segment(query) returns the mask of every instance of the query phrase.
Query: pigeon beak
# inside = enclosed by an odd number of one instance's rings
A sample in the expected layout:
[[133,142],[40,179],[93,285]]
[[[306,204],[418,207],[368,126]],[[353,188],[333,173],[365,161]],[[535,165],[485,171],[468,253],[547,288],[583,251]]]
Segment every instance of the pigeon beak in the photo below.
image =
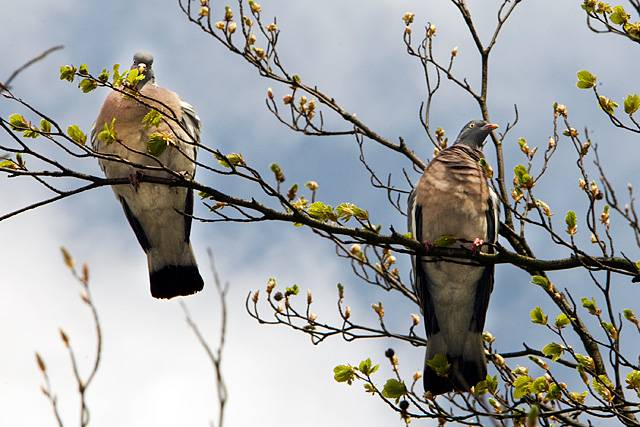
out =
[[500,126],[497,124],[490,123],[483,126],[483,130],[491,131],[496,129]]

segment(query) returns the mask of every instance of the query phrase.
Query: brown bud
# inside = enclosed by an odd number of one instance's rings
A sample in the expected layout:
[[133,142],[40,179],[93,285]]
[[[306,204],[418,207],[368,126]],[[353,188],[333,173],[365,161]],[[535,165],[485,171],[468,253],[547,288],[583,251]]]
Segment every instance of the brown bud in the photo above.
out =
[[44,361],[37,351],[35,354],[37,364],[39,369],[42,373],[46,373],[46,366]]
[[59,330],[59,334],[62,341],[66,348],[67,347],[68,349],[69,345],[69,339],[67,335],[64,331],[64,330],[60,328]]

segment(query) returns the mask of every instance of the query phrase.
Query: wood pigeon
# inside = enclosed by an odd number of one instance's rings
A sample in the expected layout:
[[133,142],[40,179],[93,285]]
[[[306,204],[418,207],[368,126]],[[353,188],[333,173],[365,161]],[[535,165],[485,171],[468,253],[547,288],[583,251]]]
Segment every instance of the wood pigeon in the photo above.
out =
[[[190,295],[203,289],[203,281],[199,272],[190,242],[190,234],[194,199],[191,189],[139,182],[139,174],[170,177],[168,172],[139,169],[121,162],[99,159],[99,163],[107,178],[129,177],[132,185],[120,185],[111,187],[122,205],[125,215],[139,242],[147,256],[152,296],[166,299],[182,295]],[[194,177],[195,169],[196,147],[200,134],[200,121],[192,106],[181,100],[176,93],[156,85],[152,66],[154,57],[145,51],[134,54],[132,69],[137,69],[145,77],[134,87],[140,94],[157,101],[143,100],[159,109],[165,117],[171,117],[173,112],[182,125],[163,120],[156,126],[144,125],[143,119],[151,109],[130,97],[114,91],[109,94],[103,104],[91,133],[91,139],[94,150],[102,154],[117,156],[133,163],[158,167],[158,160],[167,168],[180,173],[190,179]],[[153,133],[168,135],[171,141],[163,152],[155,157],[147,153],[147,142]],[[114,124],[115,138],[110,139],[99,136],[102,128]]]
[[[494,279],[494,266],[481,266],[472,262],[458,262],[436,261],[428,256],[414,257],[412,259],[414,274],[414,287],[421,305],[428,340],[423,380],[425,390],[437,395],[451,391],[467,391],[486,377],[486,363],[482,341],[482,334],[490,295]],[[496,242],[499,223],[499,203],[479,162],[483,158],[482,149],[485,138],[498,125],[479,120],[474,120],[465,125],[453,145],[439,152],[426,168],[422,177],[409,198],[409,228],[414,237],[428,248],[436,239],[448,235],[471,243],[476,250],[482,242],[492,244]],[[445,356],[449,366],[446,376],[439,375],[426,361],[435,360],[436,354]],[[469,248],[469,243],[459,242],[455,246]]]

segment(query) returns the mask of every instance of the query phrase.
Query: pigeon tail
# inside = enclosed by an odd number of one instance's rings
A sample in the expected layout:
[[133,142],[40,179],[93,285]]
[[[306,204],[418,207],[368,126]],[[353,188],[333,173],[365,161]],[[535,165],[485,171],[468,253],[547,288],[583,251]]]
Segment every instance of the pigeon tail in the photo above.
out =
[[203,289],[204,283],[197,266],[195,265],[171,265],[165,266],[155,271],[150,271],[150,287],[152,296],[161,299],[169,299],[178,296],[185,296],[193,294]]
[[480,333],[468,331],[462,355],[453,355],[448,352],[446,347],[438,334],[433,335],[430,346],[428,341],[427,360],[431,359],[437,354],[445,354],[450,367],[448,374],[445,376],[438,375],[434,370],[425,363],[423,382],[425,392],[430,392],[434,395],[442,394],[453,391],[465,392],[468,391],[480,381],[485,380],[487,373],[486,362],[482,345],[482,338]]
[[189,242],[185,242],[181,247],[175,247],[170,250],[163,248],[152,248],[147,254],[148,258],[150,281],[151,295],[156,298],[169,299],[178,296],[184,296],[193,294],[203,289],[204,284],[201,276],[199,272],[195,258]]

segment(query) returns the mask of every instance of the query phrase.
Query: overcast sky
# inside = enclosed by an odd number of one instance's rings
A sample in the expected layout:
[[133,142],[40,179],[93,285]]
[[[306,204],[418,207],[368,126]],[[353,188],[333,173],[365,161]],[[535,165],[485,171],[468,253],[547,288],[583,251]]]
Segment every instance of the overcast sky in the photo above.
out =
[[[66,353],[57,336],[58,326],[68,331],[85,373],[94,347],[89,313],[78,297],[79,290],[62,263],[58,247],[66,245],[78,261],[91,265],[92,289],[104,328],[103,365],[88,394],[93,426],[204,426],[216,416],[213,371],[184,321],[177,301],[155,301],[149,294],[146,261],[110,189],[99,189],[0,223],[2,271],[0,282],[0,426],[53,426],[51,411],[38,389],[41,382],[33,357],[36,349],[45,357],[65,421],[72,426],[78,418],[78,405]],[[402,230],[406,221],[386,204],[386,195],[369,187],[365,171],[359,166],[354,140],[347,138],[312,139],[290,133],[274,120],[264,105],[264,94],[270,85],[279,99],[288,90],[260,79],[251,68],[188,23],[173,0],[100,1],[0,0],[0,81],[31,56],[57,43],[66,47],[25,72],[14,83],[15,93],[65,125],[75,123],[88,130],[107,92],[103,90],[84,96],[74,85],[57,80],[59,65],[87,63],[94,69],[129,63],[134,52],[143,48],[154,53],[157,84],[173,89],[195,106],[203,122],[202,142],[225,152],[242,152],[249,163],[266,173],[272,161],[280,162],[290,183],[314,179],[320,183],[319,198],[331,204],[349,200],[369,209],[375,221]],[[244,311],[244,297],[274,275],[282,286],[294,284],[313,289],[320,319],[335,319],[336,282],[344,282],[355,319],[372,323],[371,303],[384,299],[390,324],[406,327],[417,307],[363,285],[351,275],[347,265],[335,258],[332,245],[288,224],[228,225],[195,224],[191,236],[207,289],[185,300],[212,343],[219,327],[218,306],[206,259],[206,247],[214,249],[221,275],[231,282],[229,336],[223,367],[230,393],[226,425],[297,426],[395,425],[399,417],[357,387],[334,383],[331,372],[334,365],[370,357],[382,363],[384,349],[392,344],[401,355],[401,372],[408,377],[422,366],[424,349],[391,342],[346,343],[336,339],[314,347],[305,336],[284,328],[258,325]],[[460,47],[455,71],[478,84],[478,55],[454,7],[446,0],[411,1],[263,0],[264,20],[278,16],[281,56],[290,71],[315,84],[387,138],[402,137],[426,160],[432,153],[416,117],[425,93],[419,64],[406,55],[402,41],[402,13],[416,12],[416,31],[428,21],[437,25],[436,52],[446,56],[453,46]],[[524,135],[532,146],[544,146],[552,130],[552,102],[567,104],[574,127],[588,126],[617,187],[637,181],[637,155],[619,155],[630,151],[638,141],[609,125],[587,92],[575,88],[575,71],[587,67],[604,82],[601,91],[618,99],[637,88],[639,60],[628,40],[595,35],[587,30],[579,1],[524,0],[506,26],[492,57],[489,104],[492,119],[504,127],[513,117],[513,104],[519,105],[520,123],[504,146],[508,170],[523,160],[514,141]],[[540,290],[528,284],[528,276],[508,266],[499,266],[486,328],[496,334],[500,351],[517,350],[523,340],[538,348],[552,339],[529,323],[529,310],[537,304],[547,307]],[[572,149],[565,140],[538,194],[550,204],[560,222],[568,209],[584,209],[585,201],[579,198]],[[472,99],[446,83],[433,108],[432,125],[445,128],[451,137],[479,112]],[[0,180],[3,213],[43,197],[46,191],[26,180]],[[469,1],[484,41],[489,37],[500,1]],[[400,156],[369,146],[368,155],[381,172],[398,170],[407,165]],[[575,291],[577,296],[597,295],[584,276],[568,273],[551,276],[554,281]],[[533,250],[545,258],[568,255],[532,231]],[[201,181],[232,191],[247,191],[235,182],[200,174]],[[616,283],[616,301],[635,301],[627,280]],[[19,109],[2,101],[0,111],[3,118]],[[89,160],[76,165],[99,174],[97,164]],[[631,248],[628,234],[620,233],[621,247]],[[223,4],[214,4],[212,14],[222,16]],[[401,269],[408,270],[408,259],[400,259]],[[385,366],[379,380],[389,374]]]

